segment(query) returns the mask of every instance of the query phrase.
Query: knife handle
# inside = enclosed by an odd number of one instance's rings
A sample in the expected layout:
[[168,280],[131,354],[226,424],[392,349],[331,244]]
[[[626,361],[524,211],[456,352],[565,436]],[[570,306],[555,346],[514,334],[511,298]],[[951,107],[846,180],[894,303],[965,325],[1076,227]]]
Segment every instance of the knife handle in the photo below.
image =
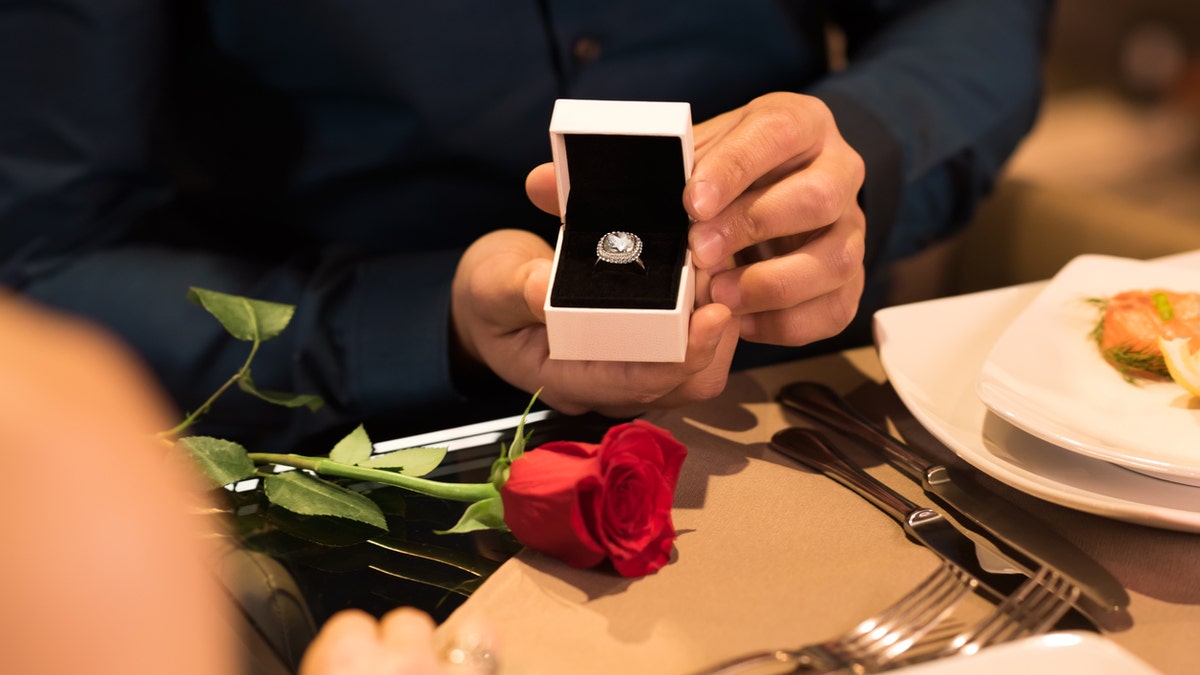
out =
[[815,382],[797,382],[785,386],[780,392],[779,399],[785,406],[819,423],[851,434],[862,440],[883,450],[887,461],[914,480],[921,483],[930,466],[905,445],[881,429],[876,424],[849,405],[841,396],[828,386]]
[[857,466],[840,451],[833,447],[821,433],[812,429],[793,427],[775,433],[771,442],[781,453],[814,469],[852,490],[904,525],[909,514],[921,507],[899,494]]

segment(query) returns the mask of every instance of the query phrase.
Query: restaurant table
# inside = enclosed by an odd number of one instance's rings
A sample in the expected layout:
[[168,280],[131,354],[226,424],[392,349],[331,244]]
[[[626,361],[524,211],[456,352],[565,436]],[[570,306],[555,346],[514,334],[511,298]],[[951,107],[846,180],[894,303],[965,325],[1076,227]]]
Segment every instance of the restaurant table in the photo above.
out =
[[[832,637],[888,605],[939,566],[936,555],[907,539],[897,523],[848,489],[777,454],[767,443],[776,430],[807,423],[774,401],[781,386],[808,379],[832,386],[875,421],[888,424],[908,440],[950,464],[964,464],[917,423],[890,386],[874,347],[863,348],[733,374],[725,392],[714,400],[671,411],[649,413],[644,419],[669,430],[690,449],[676,493],[672,517],[678,533],[670,563],[653,575],[629,580],[606,568],[579,570],[528,549],[509,559],[438,628],[445,634],[457,630],[469,617],[482,616],[497,629],[502,674],[686,674],[750,651],[803,645]],[[1126,586],[1132,599],[1125,617],[1100,633],[1163,674],[1200,673],[1200,535],[1119,521],[1049,503],[982,475],[980,480],[994,496],[1025,508],[1095,558]],[[919,504],[930,504],[917,485],[876,460],[868,471]],[[972,595],[965,611],[988,609],[987,599]]]

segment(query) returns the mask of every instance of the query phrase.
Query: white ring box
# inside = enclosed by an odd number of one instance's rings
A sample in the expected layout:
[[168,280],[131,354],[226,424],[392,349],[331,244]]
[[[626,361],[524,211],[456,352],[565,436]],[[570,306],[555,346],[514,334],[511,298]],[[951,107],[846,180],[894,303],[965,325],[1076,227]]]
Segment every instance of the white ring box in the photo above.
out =
[[[693,141],[690,104],[681,102],[663,102],[561,99],[556,102],[549,129],[562,219],[545,306],[550,359],[643,362],[682,362],[686,357],[688,325],[695,298],[695,275],[687,242],[689,217],[683,206],[682,192],[693,166]],[[596,263],[596,246],[602,235],[614,231],[632,232],[642,239],[644,271],[636,264]]]

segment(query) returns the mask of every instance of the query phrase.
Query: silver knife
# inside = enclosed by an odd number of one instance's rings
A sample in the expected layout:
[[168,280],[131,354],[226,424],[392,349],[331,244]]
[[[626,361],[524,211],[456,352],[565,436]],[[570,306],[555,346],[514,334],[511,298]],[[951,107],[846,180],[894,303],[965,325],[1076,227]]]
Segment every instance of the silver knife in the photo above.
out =
[[[936,509],[916,504],[899,494],[859,467],[831,444],[819,431],[807,428],[791,427],[778,432],[772,438],[771,447],[786,456],[821,472],[865,498],[899,523],[909,537],[973,576],[979,584],[978,588],[989,593],[994,601],[1010,596],[1030,575],[994,573],[983,569],[976,554],[975,541],[958,529]],[[1079,595],[1065,621],[1093,630],[1126,626],[1127,614],[1123,609],[1115,612],[1099,605],[1086,596]],[[1001,555],[1011,552],[1000,546]]]
[[978,580],[981,586],[992,593],[994,601],[1005,597],[1025,578],[1020,575],[1011,575],[988,572],[979,565],[974,541],[958,530],[937,510],[915,504],[858,467],[835,448],[816,430],[791,426],[772,435],[771,445],[778,452],[823,474],[854,491],[897,521],[911,538],[927,547],[942,558],[964,569]]
[[784,405],[829,428],[852,434],[883,453],[883,458],[907,476],[920,484],[931,499],[963,525],[995,545],[1003,555],[1029,574],[1044,565],[1056,570],[1079,587],[1082,594],[1096,604],[1100,611],[1108,613],[1122,612],[1129,602],[1129,595],[1119,581],[1099,563],[1031,515],[1010,503],[979,497],[987,491],[969,474],[960,470],[927,462],[907,445],[880,429],[827,386],[811,382],[789,384],[781,390],[779,398]]

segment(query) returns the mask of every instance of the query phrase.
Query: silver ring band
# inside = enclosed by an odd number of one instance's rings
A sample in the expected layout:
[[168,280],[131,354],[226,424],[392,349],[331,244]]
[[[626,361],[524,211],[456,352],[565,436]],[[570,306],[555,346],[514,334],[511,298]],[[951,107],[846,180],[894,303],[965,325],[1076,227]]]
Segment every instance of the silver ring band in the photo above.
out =
[[596,263],[605,262],[616,264],[636,263],[644,272],[646,266],[640,259],[640,255],[643,249],[643,243],[639,236],[632,233],[623,231],[611,231],[601,237],[596,246],[597,259]]

